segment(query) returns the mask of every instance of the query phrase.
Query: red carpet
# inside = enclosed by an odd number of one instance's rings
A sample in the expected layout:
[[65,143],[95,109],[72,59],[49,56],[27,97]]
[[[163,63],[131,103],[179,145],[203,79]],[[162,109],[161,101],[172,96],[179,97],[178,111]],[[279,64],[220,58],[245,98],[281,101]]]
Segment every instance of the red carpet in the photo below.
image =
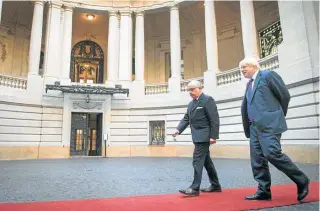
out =
[[[91,211],[95,210],[112,211],[210,211],[235,211],[251,209],[261,209],[270,207],[283,206],[297,204],[296,186],[293,184],[288,185],[282,185],[272,186],[273,201],[250,201],[244,200],[244,196],[253,194],[255,192],[256,188],[223,189],[223,193],[210,193],[202,194],[198,197],[185,197],[180,194],[161,195],[141,196],[117,198],[96,199],[43,202],[15,203],[0,204],[0,210],[3,211]],[[319,201],[319,181],[310,183],[310,192],[304,202]]]

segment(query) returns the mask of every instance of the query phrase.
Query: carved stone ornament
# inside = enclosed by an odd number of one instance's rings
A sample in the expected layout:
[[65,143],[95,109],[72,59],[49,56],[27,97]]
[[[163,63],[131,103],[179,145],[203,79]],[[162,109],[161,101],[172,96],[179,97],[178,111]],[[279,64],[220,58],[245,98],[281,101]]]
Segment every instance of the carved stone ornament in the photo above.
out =
[[82,108],[83,109],[95,109],[95,108],[99,110],[101,110],[103,103],[101,102],[89,102],[89,103],[81,101],[76,101],[78,102],[73,102],[73,108],[76,109]]
[[6,46],[1,40],[0,42],[0,58],[2,62],[4,62],[6,58],[7,54]]

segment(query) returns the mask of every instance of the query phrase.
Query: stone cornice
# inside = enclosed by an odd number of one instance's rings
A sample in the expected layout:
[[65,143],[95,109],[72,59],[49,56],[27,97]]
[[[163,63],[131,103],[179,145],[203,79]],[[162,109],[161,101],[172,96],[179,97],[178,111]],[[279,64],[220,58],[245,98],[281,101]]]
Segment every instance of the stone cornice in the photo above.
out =
[[92,2],[88,3],[88,1],[86,2],[81,2],[77,0],[60,0],[64,3],[71,3],[75,5],[75,7],[89,9],[104,11],[117,10],[122,11],[120,10],[125,10],[129,8],[130,11],[134,11],[138,10],[143,11],[152,10],[162,8],[171,8],[172,6],[176,7],[179,3],[189,0],[166,0],[159,2],[155,2],[151,5],[135,6],[131,6],[125,5],[123,6],[119,5],[115,6],[111,3],[107,4]]
[[62,1],[58,1],[52,0],[50,1],[48,1],[48,3],[50,7],[59,9],[63,6],[63,2]]

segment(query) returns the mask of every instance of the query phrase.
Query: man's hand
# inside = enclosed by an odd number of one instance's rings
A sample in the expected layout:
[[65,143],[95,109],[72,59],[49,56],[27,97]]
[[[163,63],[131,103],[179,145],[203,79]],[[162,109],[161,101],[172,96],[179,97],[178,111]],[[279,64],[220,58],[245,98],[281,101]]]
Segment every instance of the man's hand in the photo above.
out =
[[177,130],[172,134],[173,137],[177,137],[175,136],[179,135],[179,131]]
[[216,142],[216,140],[211,138],[210,139],[210,144],[215,144]]

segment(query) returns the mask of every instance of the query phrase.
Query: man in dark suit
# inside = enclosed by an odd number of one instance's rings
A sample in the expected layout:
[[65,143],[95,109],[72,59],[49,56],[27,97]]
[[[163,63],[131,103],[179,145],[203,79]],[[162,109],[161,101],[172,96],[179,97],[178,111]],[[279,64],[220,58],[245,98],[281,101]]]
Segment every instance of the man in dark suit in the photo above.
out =
[[244,77],[250,79],[247,85],[241,108],[242,118],[244,130],[246,137],[250,139],[250,153],[251,163],[254,179],[259,183],[257,192],[253,195],[244,198],[248,200],[271,200],[272,197],[270,188],[271,184],[271,178],[268,165],[268,161],[278,169],[284,173],[297,184],[297,200],[301,201],[308,195],[309,189],[309,179],[291,160],[286,154],[282,153],[280,141],[281,134],[287,130],[287,126],[285,118],[287,112],[290,99],[290,95],[281,77],[275,71],[261,71],[258,61],[253,58],[246,58],[238,64]]
[[192,184],[187,190],[179,190],[179,192],[189,196],[199,196],[199,191],[202,177],[203,165],[207,171],[211,185],[207,188],[200,190],[204,192],[221,192],[221,187],[218,178],[216,170],[210,157],[209,144],[214,144],[219,137],[219,117],[216,105],[214,99],[210,96],[206,95],[202,93],[202,87],[199,81],[193,80],[188,85],[188,90],[193,100],[189,103],[186,114],[177,127],[177,129],[174,133],[173,136],[180,134],[190,125],[192,135],[192,139],[195,146],[193,154],[194,179]]

